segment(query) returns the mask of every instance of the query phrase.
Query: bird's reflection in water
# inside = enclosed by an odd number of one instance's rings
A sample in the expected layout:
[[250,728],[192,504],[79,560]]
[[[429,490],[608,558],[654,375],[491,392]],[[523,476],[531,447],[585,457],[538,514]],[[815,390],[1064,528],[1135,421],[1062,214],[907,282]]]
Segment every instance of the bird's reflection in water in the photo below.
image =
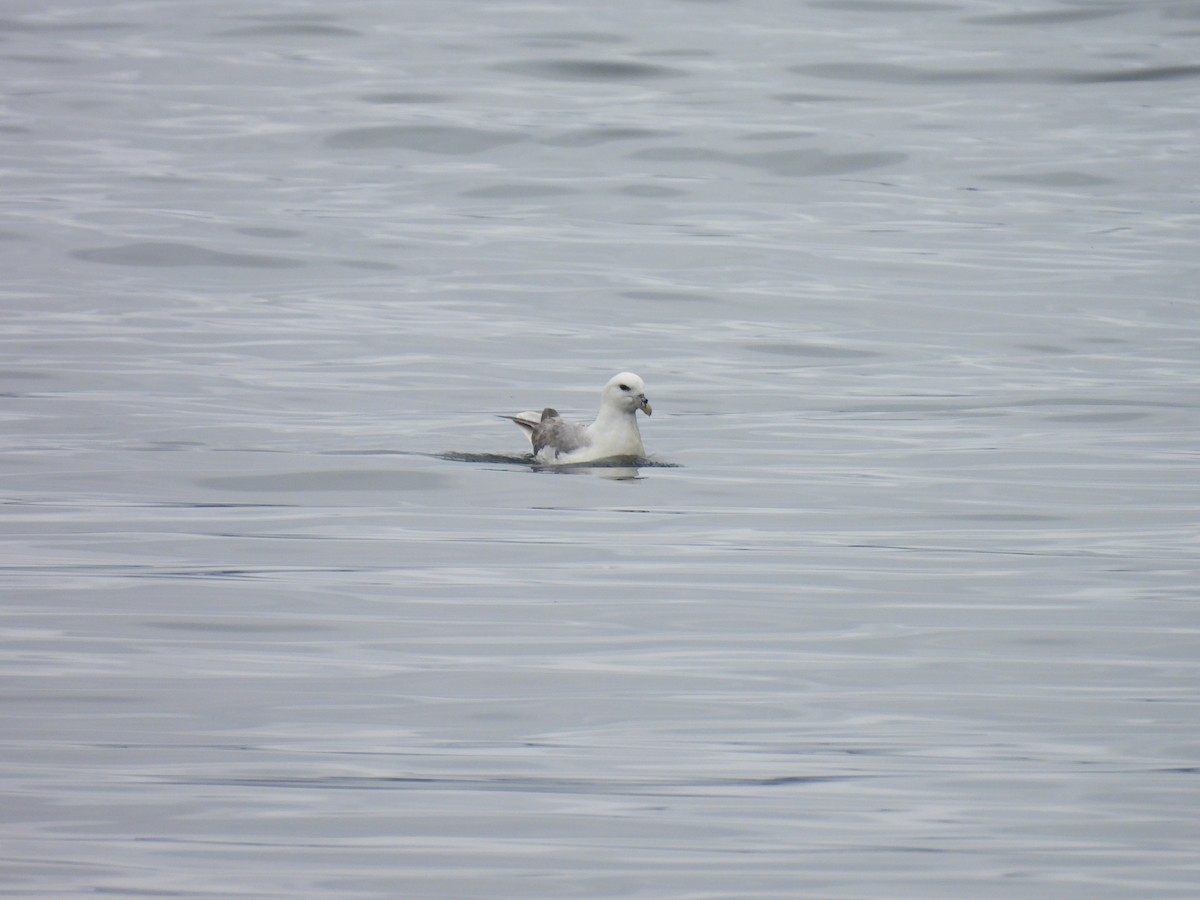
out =
[[539,471],[557,474],[584,474],[611,480],[633,480],[642,478],[639,466],[629,466],[561,465],[554,466],[536,465],[532,467]]
[[646,468],[679,468],[677,464],[640,456],[618,456],[586,463],[570,464],[553,464],[540,462],[532,453],[519,456],[503,454],[488,454],[457,452],[434,454],[436,458],[457,462],[485,463],[528,466],[531,471],[539,473],[562,474],[584,474],[611,480],[637,480],[645,478],[640,471]]

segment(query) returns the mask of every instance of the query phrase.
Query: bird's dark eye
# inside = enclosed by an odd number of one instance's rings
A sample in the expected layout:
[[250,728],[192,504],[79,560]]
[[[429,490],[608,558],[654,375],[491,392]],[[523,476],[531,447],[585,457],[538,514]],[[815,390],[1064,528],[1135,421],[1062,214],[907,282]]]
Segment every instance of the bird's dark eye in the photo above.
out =
[[620,384],[619,387],[622,391],[626,391],[627,393],[630,389],[629,386],[628,386],[624,384]]

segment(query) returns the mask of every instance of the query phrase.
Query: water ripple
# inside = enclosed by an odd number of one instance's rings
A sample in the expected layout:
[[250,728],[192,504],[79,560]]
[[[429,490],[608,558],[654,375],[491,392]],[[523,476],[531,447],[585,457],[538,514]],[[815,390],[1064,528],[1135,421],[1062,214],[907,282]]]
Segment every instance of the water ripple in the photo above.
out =
[[564,59],[507,63],[495,65],[495,70],[561,81],[608,82],[641,81],[681,77],[688,74],[682,69],[654,64],[617,60],[588,60]]
[[84,248],[72,251],[71,256],[81,260],[116,265],[152,267],[175,267],[200,266],[270,269],[295,268],[305,265],[302,261],[289,258],[256,254],[232,253],[212,250],[188,243],[155,241],[157,242],[141,242],[109,247]]
[[338,131],[324,139],[327,146],[342,149],[364,150],[386,148],[408,149],[430,154],[447,155],[472,154],[523,140],[518,133],[457,126],[437,125],[382,125]]
[[719,161],[756,168],[782,177],[813,177],[856,173],[898,164],[908,157],[904,153],[887,151],[829,153],[820,149],[802,148],[787,150],[751,153],[721,152],[702,147],[653,147],[631,153],[632,158],[653,161],[692,163],[710,161]]
[[821,63],[792,66],[790,71],[824,78],[894,84],[958,84],[963,85],[988,84],[1077,84],[1176,80],[1200,76],[1200,65],[1182,65],[1091,71],[1076,71],[1044,68],[980,69],[928,69],[891,63]]

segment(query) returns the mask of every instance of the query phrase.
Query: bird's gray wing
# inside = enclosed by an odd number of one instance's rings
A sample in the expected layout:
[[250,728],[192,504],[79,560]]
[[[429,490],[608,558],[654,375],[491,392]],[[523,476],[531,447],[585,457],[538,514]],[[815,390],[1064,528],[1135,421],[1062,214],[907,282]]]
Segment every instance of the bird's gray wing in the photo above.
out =
[[531,437],[534,454],[540,454],[542,450],[548,447],[552,449],[556,455],[568,453],[589,444],[585,428],[579,425],[563,420],[553,408],[545,408],[540,421],[534,428]]

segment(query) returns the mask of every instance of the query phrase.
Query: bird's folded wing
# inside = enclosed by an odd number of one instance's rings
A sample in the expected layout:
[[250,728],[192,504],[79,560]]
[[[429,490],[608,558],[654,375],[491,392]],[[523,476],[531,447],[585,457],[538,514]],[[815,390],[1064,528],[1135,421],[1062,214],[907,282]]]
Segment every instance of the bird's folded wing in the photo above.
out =
[[533,430],[531,437],[534,453],[539,454],[548,447],[557,455],[568,453],[588,445],[589,441],[584,427],[564,420],[556,415],[545,415]]

